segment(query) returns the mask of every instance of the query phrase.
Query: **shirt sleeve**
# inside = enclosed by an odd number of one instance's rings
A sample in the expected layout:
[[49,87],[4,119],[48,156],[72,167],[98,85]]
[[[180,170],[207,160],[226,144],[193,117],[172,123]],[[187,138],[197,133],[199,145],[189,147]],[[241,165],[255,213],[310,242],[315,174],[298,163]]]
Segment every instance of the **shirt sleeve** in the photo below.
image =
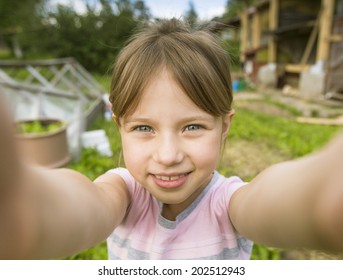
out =
[[228,181],[227,183],[229,186],[226,196],[226,199],[228,203],[227,205],[229,205],[232,195],[240,188],[247,184],[249,184],[248,183],[241,180],[242,179],[236,176],[233,176],[227,179]]
[[107,173],[110,173],[115,174],[121,177],[124,181],[130,193],[131,197],[133,197],[136,191],[137,185],[136,187],[136,182],[134,178],[126,168],[115,168],[107,171]]

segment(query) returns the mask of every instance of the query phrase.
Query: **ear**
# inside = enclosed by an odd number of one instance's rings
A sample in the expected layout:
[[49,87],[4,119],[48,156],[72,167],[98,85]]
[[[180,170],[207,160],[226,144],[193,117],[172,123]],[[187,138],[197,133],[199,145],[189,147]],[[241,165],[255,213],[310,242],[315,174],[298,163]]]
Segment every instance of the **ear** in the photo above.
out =
[[223,117],[222,135],[222,140],[224,141],[228,134],[230,127],[231,123],[235,113],[234,109],[231,109],[231,111]]

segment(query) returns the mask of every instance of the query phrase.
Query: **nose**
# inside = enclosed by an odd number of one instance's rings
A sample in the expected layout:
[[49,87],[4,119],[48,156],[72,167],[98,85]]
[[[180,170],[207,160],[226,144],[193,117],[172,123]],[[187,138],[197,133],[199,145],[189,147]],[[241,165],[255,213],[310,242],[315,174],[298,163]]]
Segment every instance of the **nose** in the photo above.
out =
[[181,142],[176,135],[174,135],[171,133],[165,133],[160,135],[159,135],[156,140],[155,150],[153,156],[154,161],[162,165],[167,166],[171,166],[180,163],[184,158],[184,153],[181,146]]

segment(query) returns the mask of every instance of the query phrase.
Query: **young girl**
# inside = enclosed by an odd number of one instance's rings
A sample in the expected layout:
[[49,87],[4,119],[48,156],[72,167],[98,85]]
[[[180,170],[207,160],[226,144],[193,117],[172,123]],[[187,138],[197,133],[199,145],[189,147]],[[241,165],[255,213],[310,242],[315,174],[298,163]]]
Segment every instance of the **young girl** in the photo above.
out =
[[113,111],[113,118],[121,134],[123,154],[126,168],[118,168],[110,170],[92,182],[80,173],[65,169],[50,170],[28,164],[21,160],[15,147],[7,114],[1,107],[0,210],[0,258],[55,258],[69,255],[94,245],[107,238],[110,259],[249,259],[253,240],[270,246],[287,247],[302,247],[343,251],[343,171],[343,136],[338,138],[321,151],[301,159],[272,166],[264,171],[249,183],[244,183],[237,177],[226,178],[215,171],[233,116],[230,74],[226,54],[212,35],[205,31],[191,31],[180,21],[173,19],[154,24],[136,35],[122,51],[117,60],[114,72],[110,99]]

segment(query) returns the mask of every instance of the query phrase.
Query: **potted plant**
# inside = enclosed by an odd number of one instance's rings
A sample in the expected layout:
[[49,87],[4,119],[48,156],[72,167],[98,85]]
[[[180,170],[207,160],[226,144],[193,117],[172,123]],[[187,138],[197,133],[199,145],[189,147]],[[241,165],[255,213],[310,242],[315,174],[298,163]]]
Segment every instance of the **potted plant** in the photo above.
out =
[[55,119],[36,119],[34,120],[24,120],[16,122],[17,135],[16,136],[21,153],[31,162],[50,168],[56,168],[64,166],[69,162],[71,157],[69,153],[66,133],[67,125],[65,122]]

